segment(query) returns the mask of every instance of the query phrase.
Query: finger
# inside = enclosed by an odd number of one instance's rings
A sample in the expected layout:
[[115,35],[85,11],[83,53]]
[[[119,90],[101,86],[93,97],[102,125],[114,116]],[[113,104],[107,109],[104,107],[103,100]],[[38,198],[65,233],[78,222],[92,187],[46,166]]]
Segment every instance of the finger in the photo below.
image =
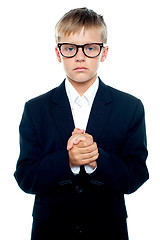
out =
[[91,155],[95,155],[93,154],[97,152],[96,151],[98,152],[97,144],[95,143],[90,146],[86,147],[81,147],[83,148],[79,147],[79,143],[78,145],[74,145],[74,151],[75,151],[82,156],[80,157],[83,158],[88,158],[93,156]]
[[72,135],[78,134],[82,134],[86,131],[83,129],[75,128],[73,132],[72,131]]
[[95,161],[92,162],[87,165],[89,166],[93,169],[95,169],[97,166],[97,162]]
[[88,165],[93,162],[97,160],[99,156],[99,153],[96,154],[96,155],[91,158],[85,159],[84,159],[81,161],[82,165],[86,165],[87,164]]
[[97,149],[93,151],[88,153],[83,153],[81,154],[82,160],[90,159],[98,154],[98,149]]
[[[97,144],[95,142],[91,144],[81,148],[81,153],[85,153],[83,154],[87,153],[85,154],[89,153],[94,152],[92,151],[98,150]],[[79,145],[82,143],[78,144],[78,148],[79,146]],[[83,141],[82,142],[83,144]]]
[[76,134],[76,135],[71,136],[69,140],[68,141],[67,146],[67,150],[73,149],[72,148],[74,144],[78,144],[81,140],[85,140],[86,139],[84,135],[80,135]]
[[[95,144],[97,143],[93,143],[93,139],[91,138],[87,138],[83,141],[80,141],[79,145],[78,143],[78,147],[83,148],[90,146],[94,144]],[[85,135],[86,134],[82,135],[85,136]]]
[[74,135],[72,135],[69,139],[67,143],[67,147],[68,151],[70,147],[70,150],[73,146],[73,143],[77,137],[79,135],[76,134]]
[[72,135],[68,141],[67,144],[67,150],[70,150],[73,146],[73,144],[77,136],[78,135]]
[[79,142],[87,139],[82,135],[80,136],[76,136],[78,137],[74,140],[73,144],[76,145],[79,143],[81,143]]
[[87,133],[84,133],[85,137],[88,138],[89,138],[93,140],[93,136]]

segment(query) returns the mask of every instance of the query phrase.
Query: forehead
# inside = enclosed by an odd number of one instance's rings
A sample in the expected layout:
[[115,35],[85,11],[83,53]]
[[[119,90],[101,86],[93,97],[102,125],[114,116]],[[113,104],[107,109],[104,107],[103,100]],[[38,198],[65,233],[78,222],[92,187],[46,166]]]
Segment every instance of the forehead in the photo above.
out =
[[60,41],[58,42],[62,43],[66,42],[67,43],[72,43],[82,45],[80,44],[93,43],[101,43],[102,41],[101,35],[98,29],[96,28],[94,28],[86,29],[83,28],[81,29],[75,33],[72,33],[68,35],[61,36]]

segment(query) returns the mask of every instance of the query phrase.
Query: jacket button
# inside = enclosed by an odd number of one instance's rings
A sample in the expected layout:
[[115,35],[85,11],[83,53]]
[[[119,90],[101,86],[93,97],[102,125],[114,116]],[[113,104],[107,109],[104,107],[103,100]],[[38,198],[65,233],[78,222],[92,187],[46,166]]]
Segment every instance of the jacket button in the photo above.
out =
[[78,186],[76,186],[76,190],[78,193],[82,193],[83,191],[82,187]]
[[79,226],[78,227],[77,225],[76,230],[78,234],[82,234],[83,232],[82,228]]

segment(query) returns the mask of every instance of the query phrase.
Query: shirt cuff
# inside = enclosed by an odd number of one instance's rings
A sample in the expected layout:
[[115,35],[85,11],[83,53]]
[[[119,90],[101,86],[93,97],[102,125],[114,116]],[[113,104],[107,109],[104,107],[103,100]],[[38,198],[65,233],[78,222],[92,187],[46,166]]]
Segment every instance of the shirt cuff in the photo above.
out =
[[93,173],[96,169],[97,167],[93,169],[91,166],[87,165],[84,166],[84,167],[87,174],[89,174]]
[[80,173],[80,166],[73,166],[72,168],[71,166],[71,171],[72,171],[74,175],[76,175]]
[[[94,172],[97,168],[97,167],[93,169],[93,168],[88,165],[84,165],[85,170],[87,174],[90,174]],[[76,175],[80,173],[80,166],[73,166],[72,168],[71,166],[71,171],[72,171],[74,175]]]

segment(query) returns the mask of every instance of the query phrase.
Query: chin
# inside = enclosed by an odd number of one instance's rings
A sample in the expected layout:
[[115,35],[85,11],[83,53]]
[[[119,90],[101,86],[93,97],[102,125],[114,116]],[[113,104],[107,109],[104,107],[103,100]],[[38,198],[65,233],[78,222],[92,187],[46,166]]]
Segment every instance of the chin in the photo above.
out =
[[68,79],[74,82],[79,83],[85,83],[89,81],[94,81],[95,79],[95,74],[94,76],[90,76],[86,77],[83,76],[79,77],[81,76],[77,77],[79,78],[73,77],[68,76]]

